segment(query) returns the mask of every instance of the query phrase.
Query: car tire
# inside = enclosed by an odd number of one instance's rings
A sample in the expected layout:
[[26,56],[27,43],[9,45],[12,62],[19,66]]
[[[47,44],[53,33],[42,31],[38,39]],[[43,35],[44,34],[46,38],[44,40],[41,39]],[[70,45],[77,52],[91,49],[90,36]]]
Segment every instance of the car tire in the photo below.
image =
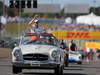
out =
[[17,67],[13,66],[12,69],[13,74],[16,74],[22,72],[22,68]]
[[63,73],[63,66],[57,66],[55,69],[55,75],[62,75]]
[[68,61],[65,62],[65,67],[68,67]]
[[81,65],[83,63],[81,62],[77,62],[77,64]]

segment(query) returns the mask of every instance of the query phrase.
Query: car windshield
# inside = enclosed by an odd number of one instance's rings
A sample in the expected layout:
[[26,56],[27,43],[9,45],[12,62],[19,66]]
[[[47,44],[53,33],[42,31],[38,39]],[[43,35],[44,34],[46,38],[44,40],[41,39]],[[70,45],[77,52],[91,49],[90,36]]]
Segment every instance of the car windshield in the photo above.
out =
[[56,41],[55,37],[51,36],[41,36],[33,35],[29,36],[30,35],[26,36],[23,36],[21,40],[21,44],[24,45],[29,45],[36,44],[49,45],[57,45],[57,39]]

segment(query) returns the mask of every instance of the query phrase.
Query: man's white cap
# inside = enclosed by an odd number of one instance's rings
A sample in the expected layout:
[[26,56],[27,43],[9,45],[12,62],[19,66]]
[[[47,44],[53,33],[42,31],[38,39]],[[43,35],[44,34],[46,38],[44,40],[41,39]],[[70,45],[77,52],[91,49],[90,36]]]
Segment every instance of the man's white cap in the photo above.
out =
[[28,25],[33,24],[39,21],[38,19],[34,19],[36,20],[32,19],[28,24]]
[[34,22],[38,22],[40,20],[37,19],[35,20],[34,21]]

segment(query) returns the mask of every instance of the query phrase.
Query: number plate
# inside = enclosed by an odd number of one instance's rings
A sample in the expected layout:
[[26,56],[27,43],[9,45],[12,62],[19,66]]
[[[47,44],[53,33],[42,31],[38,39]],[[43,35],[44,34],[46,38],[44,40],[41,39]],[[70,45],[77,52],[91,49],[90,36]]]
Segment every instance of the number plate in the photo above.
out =
[[30,63],[31,66],[40,66],[40,64],[38,64]]

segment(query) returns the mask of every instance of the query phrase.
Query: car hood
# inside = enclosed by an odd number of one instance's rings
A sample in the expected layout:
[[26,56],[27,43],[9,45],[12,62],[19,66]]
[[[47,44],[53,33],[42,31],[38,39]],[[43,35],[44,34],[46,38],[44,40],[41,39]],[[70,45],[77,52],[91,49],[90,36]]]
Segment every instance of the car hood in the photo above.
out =
[[23,54],[38,53],[47,54],[51,53],[49,51],[58,47],[54,46],[48,45],[22,45],[24,46],[20,46],[22,53]]

